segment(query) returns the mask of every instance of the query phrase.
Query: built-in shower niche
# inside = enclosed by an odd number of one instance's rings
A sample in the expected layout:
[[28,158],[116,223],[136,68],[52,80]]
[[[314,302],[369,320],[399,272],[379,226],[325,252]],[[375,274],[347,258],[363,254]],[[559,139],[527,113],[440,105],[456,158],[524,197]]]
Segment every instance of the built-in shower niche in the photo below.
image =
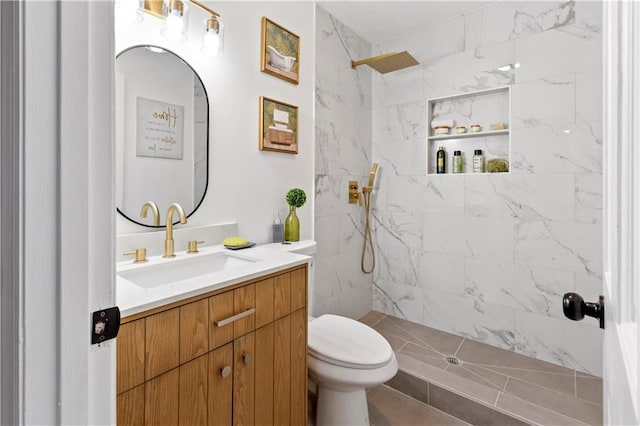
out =
[[[489,89],[430,99],[427,100],[427,123],[428,127],[427,148],[427,171],[429,175],[437,173],[437,152],[440,146],[444,147],[446,153],[445,162],[445,174],[452,174],[454,151],[461,151],[463,162],[463,174],[473,174],[473,158],[475,150],[482,150],[484,161],[484,169],[486,174],[488,161],[496,158],[505,159],[510,166],[510,144],[511,86],[504,86]],[[454,126],[450,129],[448,134],[437,134],[432,125],[433,120],[438,121],[446,121],[453,120]],[[498,130],[491,130],[491,124],[503,123],[505,128]],[[456,126],[463,126],[467,129],[465,133],[457,134]],[[471,132],[471,125],[480,125],[480,132]]]

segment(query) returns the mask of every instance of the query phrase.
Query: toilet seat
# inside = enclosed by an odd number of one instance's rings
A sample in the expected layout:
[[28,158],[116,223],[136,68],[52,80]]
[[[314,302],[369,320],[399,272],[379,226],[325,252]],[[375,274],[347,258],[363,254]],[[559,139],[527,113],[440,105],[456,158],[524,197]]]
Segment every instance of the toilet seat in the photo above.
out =
[[310,322],[308,326],[308,354],[313,357],[333,365],[349,368],[364,370],[376,369],[386,365],[393,357],[393,350],[385,338],[376,331],[364,324],[349,318],[329,314],[325,314]]

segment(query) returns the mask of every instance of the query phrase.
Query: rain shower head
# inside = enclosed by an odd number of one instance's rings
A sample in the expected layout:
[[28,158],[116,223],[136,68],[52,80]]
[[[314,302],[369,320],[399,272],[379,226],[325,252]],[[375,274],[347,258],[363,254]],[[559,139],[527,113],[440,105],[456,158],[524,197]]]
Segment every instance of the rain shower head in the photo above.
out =
[[384,74],[402,69],[420,64],[413,56],[406,51],[398,53],[390,53],[381,55],[358,61],[351,61],[351,67],[352,69],[360,65],[368,65],[375,70],[382,74]]

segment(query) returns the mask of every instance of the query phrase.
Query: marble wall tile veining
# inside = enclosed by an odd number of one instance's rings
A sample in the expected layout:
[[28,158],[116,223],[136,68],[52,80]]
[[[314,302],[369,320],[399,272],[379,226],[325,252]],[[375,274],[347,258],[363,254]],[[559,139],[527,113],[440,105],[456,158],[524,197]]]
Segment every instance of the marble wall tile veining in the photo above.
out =
[[586,350],[578,351],[571,348],[578,347],[585,342],[599,341],[602,337],[602,331],[595,325],[596,321],[592,320],[593,324],[571,322],[564,318],[544,317],[521,311],[517,311],[515,337],[516,352],[592,374],[600,375],[602,367],[602,354],[600,350],[591,352]]
[[[602,40],[599,33],[585,31],[581,34],[559,30],[550,30],[528,37],[524,37],[515,41],[515,52],[519,66],[515,71],[515,79],[518,83],[591,70],[601,69],[601,46]],[[566,54],[572,52],[571,56]]]
[[437,291],[424,290],[424,324],[431,327],[450,332],[499,347],[513,350],[515,343],[515,333],[514,329],[515,317],[514,310],[502,306],[476,300],[470,298]]
[[356,204],[348,204],[348,184],[351,179],[363,183],[370,170],[372,158],[372,130],[371,97],[372,73],[368,66],[351,69],[349,61],[370,56],[372,46],[320,7],[316,5],[316,87],[315,120],[316,131],[315,166],[315,237],[318,243],[318,250],[315,274],[313,305],[310,312],[314,315],[329,313],[344,315],[356,318],[372,309],[371,275],[363,274],[360,269],[360,252],[363,240],[364,218],[364,209]]
[[563,318],[561,303],[562,296],[567,289],[573,288],[575,274],[571,272],[556,270],[540,267],[470,258],[466,258],[464,266],[465,290],[466,295],[481,302],[487,302],[512,308],[516,310],[533,313],[539,315]]
[[426,112],[426,101],[416,102],[386,106],[373,109],[372,118],[373,142],[389,139],[396,139],[409,140],[419,138],[425,138],[427,135],[427,129],[425,120]]
[[463,216],[464,217],[429,215],[425,215],[423,224],[424,230],[424,250],[434,252],[501,261],[513,262],[514,254],[514,220],[510,218],[495,218]]
[[575,200],[576,204],[575,217],[575,221],[580,223],[595,224],[602,223],[602,175],[598,173],[580,173],[575,175]]
[[601,123],[579,121],[550,125],[543,125],[535,127],[518,128],[512,130],[512,154],[511,173],[602,173],[602,148]]
[[553,77],[516,84],[512,87],[512,114],[511,129],[526,127],[536,127],[575,122],[575,74],[562,75],[564,76]]
[[497,45],[479,48],[425,62],[422,67],[424,71],[424,89],[426,98],[432,98],[502,86],[513,84],[515,80],[514,68],[498,69],[513,63],[515,58],[513,41],[508,41]]
[[463,15],[459,15],[433,24],[425,27],[419,28],[402,35],[385,40],[373,46],[372,50],[374,55],[392,52],[400,52],[406,50],[410,53],[421,63],[441,57],[447,56],[464,51],[465,33],[465,23]]
[[516,262],[575,272],[582,272],[597,278],[601,278],[601,257],[602,253],[601,234],[601,226],[597,224],[538,222],[526,222],[516,221],[514,250]]
[[502,4],[484,8],[465,14],[465,50],[467,50],[528,36],[570,24],[575,22],[575,1],[561,1],[557,2],[551,1],[532,2],[522,1],[509,1]]
[[460,256],[431,252],[422,252],[419,260],[420,274],[420,285],[425,289],[454,294],[461,296],[465,293],[465,258]]
[[602,121],[602,68],[596,68],[592,70],[576,73],[576,116],[583,121]]
[[470,216],[503,217],[511,217],[526,221],[531,220],[550,220],[564,222],[573,221],[575,215],[574,200],[575,186],[573,174],[524,174],[511,176],[498,174],[494,175],[489,174],[480,176],[465,177],[465,213]]
[[464,214],[464,176],[458,176],[395,176],[387,179],[389,191],[387,196],[388,210],[393,211],[461,216]]
[[381,142],[373,147],[373,155],[383,171],[389,175],[400,176],[425,176],[427,172],[426,155],[426,145],[423,138],[419,138],[411,140],[397,140]]
[[[380,163],[380,177],[376,190],[374,235],[380,264],[373,278],[375,308],[400,316],[415,315],[417,290],[422,291],[423,324],[599,375],[601,335],[594,332],[594,325],[580,325],[582,341],[562,338],[577,324],[561,318],[560,302],[563,292],[578,291],[595,300],[602,282],[602,108],[601,72],[602,36],[601,2],[561,1],[526,2],[509,1],[492,3],[441,22],[376,43],[371,47],[374,53],[408,49],[422,64],[402,72],[372,78],[372,160]],[[462,124],[478,120],[485,126],[501,119],[509,124],[510,135],[451,141],[448,150],[462,150],[466,156],[466,171],[470,170],[470,153],[481,148],[486,158],[510,157],[510,174],[426,175],[436,164],[425,164],[427,130],[426,99],[511,84],[511,103],[475,102],[463,99],[438,106],[434,116],[455,119]]]
[[395,316],[414,322],[423,323],[423,289],[405,284],[385,281],[383,285],[373,284],[373,309],[383,312],[391,313]]

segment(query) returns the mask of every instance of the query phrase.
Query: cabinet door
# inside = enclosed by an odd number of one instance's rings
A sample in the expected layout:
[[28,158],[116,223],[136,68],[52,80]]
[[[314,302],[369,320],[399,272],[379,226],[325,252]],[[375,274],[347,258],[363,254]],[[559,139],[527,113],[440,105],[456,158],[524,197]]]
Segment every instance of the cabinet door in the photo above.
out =
[[255,283],[256,305],[256,311],[255,328],[257,329],[273,321],[274,317],[274,278],[270,278],[259,282]]
[[285,273],[274,277],[274,308],[275,320],[289,314],[291,307],[291,295],[290,286],[291,282],[289,273]]
[[145,319],[135,321],[124,324],[120,327],[119,333],[117,339],[117,395],[144,382],[145,340]]
[[174,369],[145,383],[145,400],[144,409],[146,426],[174,426],[178,424],[179,395],[178,396],[179,382],[179,369]]
[[254,411],[255,389],[254,385],[255,375],[255,350],[254,333],[250,333],[234,340],[234,368],[233,407],[233,425],[251,425],[255,423],[254,418]]
[[145,380],[148,380],[178,366],[179,364],[179,309],[176,308],[146,317],[145,356]]
[[208,300],[204,299],[180,307],[180,363],[183,364],[199,356],[203,355],[209,351],[208,334],[208,322],[209,311]]
[[296,311],[306,306],[307,292],[307,268],[302,268],[293,271],[290,273],[291,279],[291,312]]
[[202,356],[180,366],[179,371],[179,425],[190,426],[207,426],[207,402],[208,383],[207,379],[208,369],[207,356]]
[[209,384],[208,401],[209,426],[230,426],[232,422],[233,384],[234,377],[233,370],[233,342],[212,351],[208,355],[209,368],[208,377]]
[[306,424],[307,418],[307,336],[307,320],[306,309],[303,308],[296,311],[291,314],[291,362],[290,366],[291,370],[291,403],[290,407],[291,413],[291,425],[302,425]]
[[[234,315],[242,314],[248,310],[256,308],[255,289],[255,285],[251,284],[234,290]],[[254,330],[255,326],[255,314],[251,314],[233,322],[234,326],[234,337],[237,338]]]
[[218,322],[234,316],[234,291],[229,291],[209,298],[209,331],[210,335],[209,342],[209,351],[233,341],[234,335],[234,327],[233,323],[228,324],[221,327],[217,325]]
[[291,319],[289,315],[279,319],[274,322],[274,379],[273,383],[274,403],[274,424],[279,425],[290,425],[290,419],[291,379]]
[[118,395],[116,400],[117,408],[117,426],[144,426],[144,399],[145,395],[144,390],[144,385],[140,385]]
[[270,323],[255,331],[255,413],[256,425],[263,426],[269,426],[274,425],[273,417],[274,403],[273,385],[274,373],[274,324]]

